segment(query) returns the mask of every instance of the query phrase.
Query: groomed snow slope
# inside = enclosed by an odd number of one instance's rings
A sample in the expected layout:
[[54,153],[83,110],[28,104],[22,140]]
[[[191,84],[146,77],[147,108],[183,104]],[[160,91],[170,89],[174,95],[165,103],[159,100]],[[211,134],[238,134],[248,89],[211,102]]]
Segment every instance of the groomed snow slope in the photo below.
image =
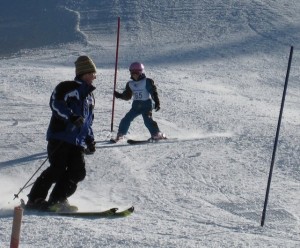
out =
[[[86,54],[92,57],[98,68],[94,130],[97,141],[109,140],[116,41],[117,16],[121,17],[121,29],[117,88],[121,91],[129,78],[128,65],[137,59],[145,64],[147,76],[154,79],[158,87],[162,109],[153,116],[166,136],[179,138],[179,142],[133,146],[104,146],[99,141],[95,155],[86,157],[87,176],[70,200],[82,210],[101,210],[116,206],[123,208],[134,205],[136,210],[130,218],[113,220],[81,219],[27,215],[23,217],[20,247],[265,247],[300,247],[300,215],[300,179],[299,156],[300,122],[299,51],[297,47],[300,41],[300,2],[288,0],[200,1],[142,1],[133,0],[73,1],[69,0],[27,6],[28,13],[21,15],[23,6],[6,2],[3,7],[13,9],[17,15],[4,15],[0,30],[9,45],[10,53],[1,51],[0,103],[0,196],[0,247],[9,247],[12,222],[12,208],[19,204],[13,197],[47,157],[45,135],[51,113],[48,104],[50,95],[57,83],[74,78],[74,62],[79,55]],[[265,226],[260,228],[260,222],[288,59],[291,44],[295,46],[294,54],[276,158]],[[131,124],[129,138],[146,138],[150,136],[140,117]],[[131,102],[116,100],[114,136],[120,120],[129,109]],[[11,26],[22,31],[22,23],[28,27],[36,25],[37,29],[28,29],[24,44],[14,43],[19,32],[9,32]],[[39,16],[39,26],[36,14],[42,10],[51,11],[51,15]],[[28,188],[19,196],[27,200]],[[58,29],[57,20],[62,24],[68,28]],[[43,39],[46,33],[52,39]]]

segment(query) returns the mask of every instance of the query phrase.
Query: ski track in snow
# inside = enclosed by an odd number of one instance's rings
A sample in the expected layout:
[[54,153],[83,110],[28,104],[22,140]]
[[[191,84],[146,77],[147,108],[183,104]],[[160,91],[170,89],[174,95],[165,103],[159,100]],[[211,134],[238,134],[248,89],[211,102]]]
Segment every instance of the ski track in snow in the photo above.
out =
[[[74,29],[66,30],[65,36],[80,33],[81,40],[76,42],[33,49],[24,49],[10,56],[1,59],[0,96],[0,193],[0,247],[9,247],[12,222],[12,209],[19,203],[13,197],[47,157],[45,135],[51,114],[48,103],[51,92],[58,82],[73,78],[74,70],[73,63],[79,54],[89,54],[98,66],[95,95],[96,101],[94,132],[98,142],[96,154],[86,157],[87,175],[70,200],[83,211],[93,211],[116,207],[123,209],[134,204],[136,212],[128,218],[113,220],[81,219],[32,215],[23,217],[20,247],[296,247],[300,247],[299,176],[300,103],[299,72],[299,51],[295,48],[274,170],[265,226],[259,227],[263,206],[290,45],[299,43],[299,16],[300,4],[296,1],[259,1],[255,0],[237,1],[196,1],[182,2],[178,0],[164,3],[157,0],[149,2],[127,1],[90,1],[63,1],[59,11],[65,9],[72,17],[68,23],[74,23]],[[145,62],[147,76],[155,80],[161,101],[161,110],[152,114],[162,130],[171,138],[179,138],[176,142],[132,146],[125,144],[108,145],[100,142],[110,139],[110,130],[117,16],[121,16],[121,32],[117,89],[121,91],[129,78],[127,66],[133,61],[138,60]],[[139,116],[131,125],[127,138],[144,139],[150,137]],[[116,107],[113,136],[117,134],[118,123],[130,107],[131,102],[116,100]],[[27,200],[28,188],[19,197]],[[56,10],[52,5],[44,9]],[[14,19],[14,27],[21,25]]]

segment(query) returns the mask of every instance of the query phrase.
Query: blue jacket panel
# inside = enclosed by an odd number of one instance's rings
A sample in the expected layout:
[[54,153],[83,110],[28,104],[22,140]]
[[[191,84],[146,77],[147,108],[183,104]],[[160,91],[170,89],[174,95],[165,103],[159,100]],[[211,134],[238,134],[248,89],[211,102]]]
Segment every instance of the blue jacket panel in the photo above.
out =
[[[84,147],[87,144],[94,141],[92,126],[94,115],[93,111],[95,103],[94,97],[92,92],[96,87],[86,84],[84,81],[76,80],[74,81],[65,81],[58,84],[52,93],[49,104],[52,111],[52,114],[47,133],[47,140],[55,139],[56,140],[61,140],[76,145]],[[77,127],[71,122],[70,117],[73,115],[81,116],[84,118],[84,122],[81,127]]]

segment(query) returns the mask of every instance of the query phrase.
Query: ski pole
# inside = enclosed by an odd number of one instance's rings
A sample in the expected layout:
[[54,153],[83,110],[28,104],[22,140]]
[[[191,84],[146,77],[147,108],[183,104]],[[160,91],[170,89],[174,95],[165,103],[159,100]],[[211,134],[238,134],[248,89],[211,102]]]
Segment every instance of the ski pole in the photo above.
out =
[[19,191],[17,194],[14,194],[14,199],[13,199],[14,201],[17,197],[18,199],[19,194],[26,188],[27,188],[27,185],[37,173],[39,171],[49,158],[48,156],[39,167],[29,179],[25,184]]
[[272,174],[274,165],[277,147],[280,130],[281,122],[283,111],[285,99],[287,88],[290,71],[292,59],[293,51],[293,46],[291,46],[289,58],[287,71],[286,75],[284,88],[281,105],[278,122],[275,140],[274,143],[273,151],[272,156],[271,163],[268,180],[266,193],[265,198],[264,206],[262,214],[261,223],[262,228],[264,225],[269,195],[271,182],[272,178]]
[[12,200],[14,200],[19,197],[19,194],[26,188],[32,185],[33,183],[29,185],[28,184],[37,173],[48,160],[50,155],[51,157],[56,151],[63,143],[63,141],[61,141],[53,151],[43,162],[39,167],[29,179],[19,191],[17,194],[14,194],[14,199]]
[[115,98],[114,93],[116,89],[117,72],[118,62],[118,58],[119,42],[120,25],[120,17],[118,17],[118,21],[117,34],[117,38],[116,53],[115,66],[114,83],[113,96],[112,109],[111,126],[111,132],[113,132],[113,124],[114,116],[115,102]]

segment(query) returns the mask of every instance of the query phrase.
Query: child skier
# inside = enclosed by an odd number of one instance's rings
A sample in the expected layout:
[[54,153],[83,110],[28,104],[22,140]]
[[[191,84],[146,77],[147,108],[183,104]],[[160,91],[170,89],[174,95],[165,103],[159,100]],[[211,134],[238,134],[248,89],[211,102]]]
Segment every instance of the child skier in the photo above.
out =
[[127,133],[131,123],[137,116],[142,115],[145,125],[149,131],[153,140],[166,139],[165,135],[160,131],[158,126],[156,122],[152,119],[152,108],[153,110],[152,99],[154,102],[154,108],[156,112],[160,109],[160,102],[158,96],[157,89],[152,79],[146,77],[144,71],[144,65],[139,62],[135,62],[130,65],[129,69],[132,81],[127,82],[125,90],[121,93],[115,91],[114,96],[123,100],[129,100],[133,98],[132,106],[128,113],[124,117],[121,121],[118,130],[117,137],[112,141],[117,142],[123,139]]

